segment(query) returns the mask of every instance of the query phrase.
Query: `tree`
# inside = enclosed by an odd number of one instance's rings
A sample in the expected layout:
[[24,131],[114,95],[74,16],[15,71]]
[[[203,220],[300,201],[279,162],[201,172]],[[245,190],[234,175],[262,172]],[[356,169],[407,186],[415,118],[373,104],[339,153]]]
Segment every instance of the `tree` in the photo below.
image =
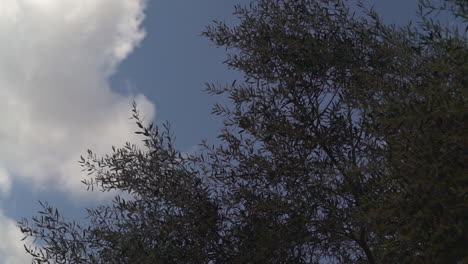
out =
[[[458,29],[466,23],[466,1],[420,1],[419,25],[402,27],[384,25],[374,10],[359,6],[366,14],[358,18],[342,0],[258,0],[246,7],[237,6],[235,12],[241,23],[233,28],[218,21],[203,33],[217,45],[232,51],[226,61],[228,67],[244,72],[244,82],[224,86],[206,85],[209,93],[227,95],[232,102],[230,106],[215,105],[214,113],[223,116],[225,125],[219,136],[223,143],[216,146],[203,142],[204,152],[184,156],[174,148],[168,125],[161,128],[142,124],[135,105],[133,117],[144,139],[144,149],[128,144],[103,157],[96,157],[92,152],[80,162],[95,177],[85,182],[90,188],[100,187],[102,191],[118,190],[130,193],[131,199],[116,197],[112,204],[88,210],[90,221],[86,228],[64,220],[56,210],[45,203],[39,217],[19,222],[24,234],[42,240],[41,248],[26,248],[38,263],[373,263],[467,263],[468,259],[464,246],[468,241],[465,229],[467,220],[466,134],[467,114],[467,44],[465,34]],[[453,28],[446,27],[431,18],[429,12],[446,11],[462,21]]]

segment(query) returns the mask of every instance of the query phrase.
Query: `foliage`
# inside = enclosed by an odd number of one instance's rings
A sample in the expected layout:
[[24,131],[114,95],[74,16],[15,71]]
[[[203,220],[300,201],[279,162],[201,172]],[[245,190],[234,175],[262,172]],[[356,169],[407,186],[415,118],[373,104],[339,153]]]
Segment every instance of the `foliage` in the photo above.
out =
[[144,139],[144,149],[128,144],[99,159],[91,151],[82,164],[95,178],[84,183],[91,187],[100,187],[102,191],[118,190],[130,193],[130,199],[116,197],[111,205],[88,210],[90,222],[86,228],[64,221],[56,210],[45,204],[40,216],[20,223],[24,235],[40,239],[45,245],[39,249],[27,248],[37,263],[445,263],[468,263],[465,247],[468,239],[466,234],[468,183],[464,166],[467,162],[467,54],[466,31],[442,26],[430,17],[430,10],[448,10],[465,25],[467,5],[465,1],[420,2],[419,25],[402,27],[385,25],[373,10],[360,6],[366,15],[357,18],[342,0],[258,0],[246,7],[237,6],[235,12],[241,23],[233,28],[218,21],[202,34],[230,52],[225,64],[244,73],[244,81],[223,87],[207,84],[209,93],[228,95],[232,105],[215,105],[214,113],[223,116],[225,125],[219,136],[223,143],[215,147],[203,142],[204,152],[193,154],[182,154],[174,148],[168,125],[160,128],[142,124],[135,106],[133,116]]

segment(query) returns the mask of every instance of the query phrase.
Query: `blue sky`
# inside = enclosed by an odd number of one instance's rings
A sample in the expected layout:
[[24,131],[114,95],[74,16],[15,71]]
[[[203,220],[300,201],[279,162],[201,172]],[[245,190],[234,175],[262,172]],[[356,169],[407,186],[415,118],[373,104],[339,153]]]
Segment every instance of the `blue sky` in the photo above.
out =
[[[204,138],[215,142],[221,119],[210,114],[213,103],[224,99],[210,96],[203,92],[205,82],[229,83],[243,75],[226,69],[222,62],[225,56],[225,50],[213,46],[199,34],[214,18],[236,24],[232,13],[234,3],[246,4],[248,0],[152,0],[145,5],[143,0],[0,0],[0,59],[0,169],[0,259],[0,263],[12,264],[29,262],[18,239],[22,237],[14,226],[17,219],[31,216],[38,208],[37,200],[48,200],[66,215],[73,218],[82,215],[81,208],[105,201],[110,195],[85,193],[79,181],[86,175],[80,171],[77,160],[89,147],[101,154],[109,152],[111,145],[121,145],[126,141],[139,142],[139,138],[132,133],[135,126],[129,121],[131,100],[136,100],[147,120],[156,122],[169,121],[177,138],[177,145],[181,151],[192,151]],[[417,0],[369,1],[383,17],[385,22],[402,24],[414,16]]]

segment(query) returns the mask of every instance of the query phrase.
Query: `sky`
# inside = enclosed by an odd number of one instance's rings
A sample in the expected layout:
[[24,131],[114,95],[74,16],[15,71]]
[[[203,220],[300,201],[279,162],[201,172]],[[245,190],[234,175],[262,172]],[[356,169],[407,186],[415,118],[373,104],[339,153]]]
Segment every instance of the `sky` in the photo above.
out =
[[[82,217],[82,209],[107,200],[109,196],[98,192],[88,193],[80,182],[85,176],[77,161],[90,148],[98,154],[108,153],[112,145],[121,146],[126,142],[141,143],[141,139],[134,133],[135,127],[130,117],[131,102],[136,101],[141,112],[147,122],[159,123],[169,121],[176,136],[177,147],[184,152],[193,151],[203,138],[214,142],[222,120],[210,114],[213,103],[222,102],[225,98],[213,97],[203,92],[206,82],[230,83],[235,79],[242,79],[242,74],[227,69],[222,63],[225,58],[225,51],[210,44],[200,33],[212,20],[219,19],[233,25],[237,20],[232,14],[234,4],[245,4],[249,0],[79,0],[0,0],[0,263],[9,264],[30,263],[30,258],[25,254],[16,222],[23,217],[30,218],[39,208],[38,200],[47,200],[69,218]],[[403,24],[415,14],[417,0],[369,1],[388,23]]]

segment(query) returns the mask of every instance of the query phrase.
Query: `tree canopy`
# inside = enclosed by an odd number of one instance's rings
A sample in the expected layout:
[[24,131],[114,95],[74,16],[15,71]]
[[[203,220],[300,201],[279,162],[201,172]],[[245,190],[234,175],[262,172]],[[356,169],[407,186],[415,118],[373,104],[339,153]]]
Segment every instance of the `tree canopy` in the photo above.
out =
[[[91,188],[98,188],[102,191],[118,190],[129,194],[116,197],[111,204],[88,209],[89,223],[85,227],[64,219],[57,210],[45,203],[38,216],[19,223],[23,233],[40,241],[40,248],[26,247],[36,263],[468,263],[466,225],[468,221],[467,137],[467,93],[468,59],[466,34],[467,2],[458,0],[420,1],[417,25],[398,26],[385,24],[374,10],[358,5],[364,16],[355,15],[347,2],[340,0],[257,0],[246,6],[236,6],[235,13],[240,23],[233,27],[217,21],[203,32],[214,44],[227,50],[226,66],[244,73],[244,78],[228,85],[206,84],[210,94],[221,94],[230,98],[230,105],[214,105],[213,112],[223,118],[224,126],[219,135],[221,143],[215,146],[203,141],[203,151],[187,154],[175,149],[169,125],[159,127],[142,123],[136,105],[132,113],[140,134],[144,137],[144,147],[130,144],[112,150],[109,155],[98,157],[91,151],[80,162],[93,178],[83,181]],[[435,18],[437,12],[448,12],[457,23],[446,26]]]

